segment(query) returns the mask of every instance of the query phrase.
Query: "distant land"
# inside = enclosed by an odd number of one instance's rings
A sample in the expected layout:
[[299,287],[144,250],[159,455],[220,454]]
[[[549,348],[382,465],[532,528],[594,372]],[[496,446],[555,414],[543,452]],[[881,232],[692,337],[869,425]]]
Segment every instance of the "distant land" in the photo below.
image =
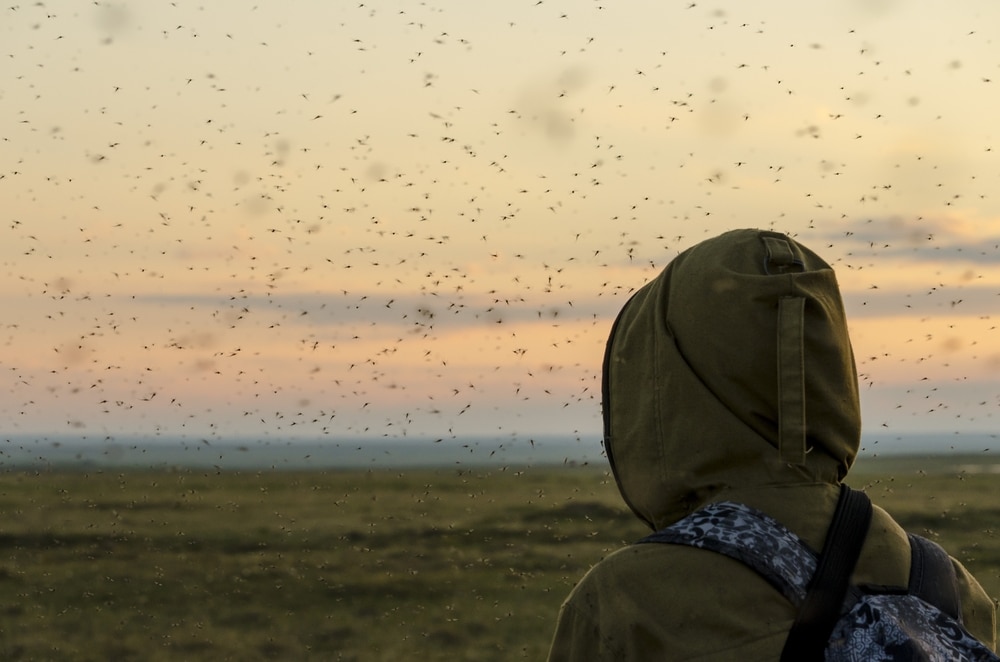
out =
[[[414,467],[543,466],[562,465],[607,467],[601,439],[553,436],[457,439],[406,438],[290,439],[285,440],[172,438],[94,438],[64,435],[15,435],[0,438],[0,471],[31,469],[113,469],[214,468],[219,470],[386,469]],[[986,456],[1000,463],[1000,439],[994,434],[897,434],[883,436],[867,435],[863,437],[861,455],[856,466],[864,465],[866,458],[930,455],[942,459],[952,456]]]

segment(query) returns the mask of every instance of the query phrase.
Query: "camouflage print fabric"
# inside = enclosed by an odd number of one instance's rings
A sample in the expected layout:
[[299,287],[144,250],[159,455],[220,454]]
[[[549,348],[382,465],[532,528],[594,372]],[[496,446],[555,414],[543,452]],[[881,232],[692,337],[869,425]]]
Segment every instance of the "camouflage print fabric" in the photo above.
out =
[[773,585],[796,606],[805,599],[808,583],[818,565],[816,557],[795,534],[767,515],[745,505],[727,502],[713,503],[669,527],[645,537],[639,543],[654,542],[682,544],[711,550],[739,560],[756,571]]
[[826,652],[826,662],[898,662],[924,659],[928,662],[991,662],[999,659],[989,649],[970,635],[960,624],[915,596],[883,594],[863,596],[849,614],[838,622]]

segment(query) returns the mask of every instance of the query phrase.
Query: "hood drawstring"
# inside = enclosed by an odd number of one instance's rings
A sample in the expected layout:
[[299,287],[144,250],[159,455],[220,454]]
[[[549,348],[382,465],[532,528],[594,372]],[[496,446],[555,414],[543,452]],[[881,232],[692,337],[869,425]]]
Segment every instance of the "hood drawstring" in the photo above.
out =
[[[779,454],[783,462],[794,465],[804,465],[807,450],[806,435],[805,385],[804,364],[804,309],[805,299],[801,297],[784,297],[779,300],[777,334],[778,437]],[[769,274],[781,274],[803,271],[803,261],[797,258],[789,242],[783,238],[764,235],[763,239],[767,252],[765,272]]]

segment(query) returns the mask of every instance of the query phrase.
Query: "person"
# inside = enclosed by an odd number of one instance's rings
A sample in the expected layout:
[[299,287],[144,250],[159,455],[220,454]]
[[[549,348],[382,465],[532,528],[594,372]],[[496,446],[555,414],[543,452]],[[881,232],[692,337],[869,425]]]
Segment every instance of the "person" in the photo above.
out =
[[[610,332],[603,368],[604,446],[622,498],[638,518],[656,532],[711,502],[728,501],[748,505],[780,521],[815,550],[821,549],[844,480],[859,450],[861,422],[857,375],[839,288],[832,268],[812,251],[782,233],[738,229],[700,243],[682,253],[625,304]],[[590,569],[562,605],[549,655],[550,661],[579,660],[778,660],[797,612],[794,606],[764,579],[742,563],[711,551],[676,544],[637,544],[618,550]],[[905,531],[882,509],[876,506],[851,583],[906,588],[911,554]],[[958,577],[963,625],[978,639],[996,650],[995,606],[980,585],[958,561],[951,559]]]

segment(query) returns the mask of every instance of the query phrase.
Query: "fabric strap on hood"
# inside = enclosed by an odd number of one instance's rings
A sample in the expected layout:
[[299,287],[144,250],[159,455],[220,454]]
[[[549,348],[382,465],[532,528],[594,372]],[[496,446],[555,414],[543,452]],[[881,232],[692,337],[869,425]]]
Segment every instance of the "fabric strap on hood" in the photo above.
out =
[[780,460],[789,464],[805,465],[806,445],[806,417],[803,334],[805,298],[799,297],[786,297],[779,301],[778,342],[778,370],[779,420],[778,431]]
[[[790,464],[805,465],[806,443],[806,414],[804,360],[804,313],[805,299],[801,297],[785,297],[779,300],[777,330],[778,385],[779,420],[778,427],[779,451],[782,462]],[[794,252],[786,239],[772,236],[762,236],[767,252],[766,273],[802,272],[803,262],[795,258]]]

